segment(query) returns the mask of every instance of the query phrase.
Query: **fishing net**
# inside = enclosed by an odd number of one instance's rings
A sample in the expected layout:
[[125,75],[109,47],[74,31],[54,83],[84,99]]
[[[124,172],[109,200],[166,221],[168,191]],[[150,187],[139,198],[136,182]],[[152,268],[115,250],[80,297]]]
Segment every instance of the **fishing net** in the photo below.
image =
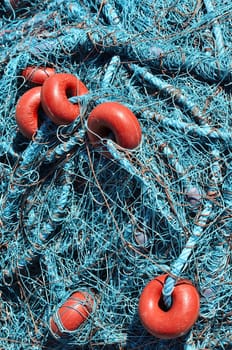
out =
[[[231,149],[232,125],[231,80],[232,76],[231,55],[232,1],[156,1],[152,0],[68,1],[16,1],[4,0],[0,6],[0,90],[0,134],[1,200],[0,345],[0,349],[155,349],[160,350],[231,349],[232,297],[231,249],[232,157]],[[70,73],[78,77],[90,89],[88,94],[71,98],[73,103],[79,102],[81,107],[80,116],[71,125],[57,126],[46,119],[31,141],[21,134],[15,119],[16,102],[31,86],[22,76],[22,71],[26,66],[52,67],[59,73]],[[143,327],[138,315],[139,298],[145,285],[155,277],[169,272],[192,281],[200,295],[200,315],[190,331],[185,336],[167,340],[154,337]],[[112,139],[101,140],[109,155],[101,148],[92,147],[87,136],[89,114],[96,105],[108,101],[117,101],[128,107],[138,117],[142,130],[142,141],[135,150],[121,149]],[[87,320],[74,332],[65,337],[55,338],[49,328],[49,319],[71,294],[79,290],[92,292],[95,300],[94,307]]]

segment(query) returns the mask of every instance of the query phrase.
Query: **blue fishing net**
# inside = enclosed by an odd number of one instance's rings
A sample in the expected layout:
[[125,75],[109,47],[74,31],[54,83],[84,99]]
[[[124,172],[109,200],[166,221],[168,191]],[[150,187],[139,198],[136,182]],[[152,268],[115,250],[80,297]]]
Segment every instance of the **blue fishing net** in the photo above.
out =
[[[232,155],[231,151],[232,123],[231,80],[232,76],[231,53],[232,5],[230,1],[139,1],[135,0],[85,1],[16,1],[4,0],[0,6],[0,90],[0,178],[1,205],[0,338],[0,349],[155,349],[160,350],[231,349],[232,298],[231,243]],[[81,107],[80,117],[68,126],[56,126],[46,119],[32,140],[28,140],[21,134],[15,119],[16,102],[30,87],[22,76],[22,70],[28,66],[54,67],[57,72],[74,74],[89,88],[89,94],[71,98],[72,102],[79,102]],[[138,302],[142,291],[148,282],[157,276],[167,272],[191,280],[200,294],[200,315],[188,334],[175,339],[163,340],[150,335],[142,325],[138,315]],[[87,135],[87,120],[90,112],[96,105],[107,101],[118,101],[132,110],[139,120],[142,130],[142,143],[134,150],[121,149],[113,140],[102,140],[112,157],[106,157],[104,151],[91,147]],[[68,337],[54,338],[49,330],[49,319],[75,290],[92,291],[95,299],[94,307],[85,323]],[[171,290],[174,281],[170,279]]]

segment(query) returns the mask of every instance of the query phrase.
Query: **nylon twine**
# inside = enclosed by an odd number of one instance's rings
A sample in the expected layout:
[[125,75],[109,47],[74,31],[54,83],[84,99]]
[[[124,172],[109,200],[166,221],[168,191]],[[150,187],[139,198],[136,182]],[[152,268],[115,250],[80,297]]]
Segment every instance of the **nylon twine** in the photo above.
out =
[[[0,180],[0,265],[0,349],[63,349],[98,349],[191,350],[204,349],[231,350],[232,296],[231,240],[232,222],[232,103],[231,94],[232,80],[231,51],[232,5],[230,0],[217,1],[95,0],[55,0],[45,1],[3,0],[0,6]],[[31,86],[21,74],[27,66],[52,67],[59,73],[70,73],[79,78],[88,88],[89,94],[70,98],[71,103],[80,103],[80,116],[71,125],[55,126],[47,117],[32,140],[26,139],[19,130],[15,117],[17,101]],[[179,278],[187,278],[194,284],[200,294],[200,315],[187,335],[171,340],[159,339],[146,332],[138,316],[138,302],[142,291],[148,282],[165,272],[169,274],[162,291],[164,304],[171,308],[173,291]],[[121,149],[113,140],[102,139],[104,149],[91,147],[87,135],[87,120],[92,108],[106,101],[117,101],[131,109],[138,119],[142,129],[142,141],[135,150]],[[94,292],[95,305],[87,320],[77,330],[62,338],[54,338],[49,329],[49,319],[73,292],[80,290]],[[105,157],[106,148],[111,156]]]

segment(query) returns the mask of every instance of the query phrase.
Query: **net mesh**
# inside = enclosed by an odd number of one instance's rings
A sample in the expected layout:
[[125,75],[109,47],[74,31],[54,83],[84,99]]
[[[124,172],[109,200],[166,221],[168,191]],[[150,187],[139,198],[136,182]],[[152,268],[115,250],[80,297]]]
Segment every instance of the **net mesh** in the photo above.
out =
[[[1,195],[0,314],[1,322],[0,349],[160,349],[181,350],[208,349],[227,350],[231,348],[231,280],[231,201],[232,197],[231,112],[231,31],[232,5],[230,1],[140,1],[136,0],[84,1],[10,1],[2,1],[0,9],[0,90],[0,189]],[[138,300],[145,285],[156,276],[171,271],[199,222],[202,213],[209,203],[212,209],[197,241],[181,271],[181,277],[190,279],[199,291],[201,303],[199,318],[187,335],[171,340],[161,340],[149,334],[141,324],[138,314]],[[31,142],[22,136],[16,123],[15,112],[17,101],[30,87],[21,74],[24,67],[33,66],[51,66],[58,72],[75,74],[88,88],[89,94],[75,98],[81,105],[80,117],[68,126],[56,126],[46,120]],[[142,130],[142,143],[134,150],[122,150],[111,140],[102,140],[112,155],[106,158],[102,149],[93,149],[86,136],[88,115],[95,106],[104,101],[118,101],[132,110],[139,120]],[[95,296],[95,306],[87,321],[75,332],[64,338],[55,339],[49,331],[49,319],[71,294],[78,290],[91,291]]]

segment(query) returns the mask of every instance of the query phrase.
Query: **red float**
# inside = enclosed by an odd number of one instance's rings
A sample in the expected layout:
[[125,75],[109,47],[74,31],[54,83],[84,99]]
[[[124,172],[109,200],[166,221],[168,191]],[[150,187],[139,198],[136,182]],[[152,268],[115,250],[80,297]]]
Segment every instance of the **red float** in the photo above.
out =
[[40,123],[38,113],[40,102],[41,87],[34,87],[22,95],[17,104],[16,109],[16,121],[22,134],[26,137],[30,139],[32,138],[32,137],[37,131],[40,125]]
[[43,85],[44,81],[49,77],[55,74],[55,70],[54,68],[46,67],[39,67],[29,66],[22,71],[22,75],[25,79],[31,83],[38,85]]
[[140,125],[138,120],[134,114],[128,108],[121,104],[117,102],[106,102],[99,105],[93,109],[89,116],[88,121],[88,136],[90,143],[94,146],[98,146],[100,142],[100,138],[109,138],[112,133],[115,140],[118,145],[124,148],[131,149],[136,148],[140,144],[142,135]]
[[72,122],[77,118],[80,113],[80,109],[78,104],[74,104],[69,101],[68,98],[74,96],[79,96],[88,93],[88,89],[78,78],[71,74],[62,73],[58,73],[46,79],[42,87],[41,96],[41,102],[44,110],[46,114],[55,124],[60,125],[64,125],[68,124]]
[[67,335],[68,332],[73,332],[77,330],[86,320],[89,316],[93,309],[94,304],[94,300],[92,296],[88,293],[83,291],[79,291],[72,294],[67,300],[57,311],[50,319],[50,329],[52,334],[56,337],[61,337]]
[[178,281],[172,293],[172,305],[167,311],[162,305],[162,291],[164,283],[168,275],[166,274],[160,276],[149,282],[143,290],[140,297],[138,310],[141,322],[147,331],[158,338],[169,339],[180,337],[188,332],[198,318],[200,303],[199,295],[196,289],[189,280],[183,279]]

